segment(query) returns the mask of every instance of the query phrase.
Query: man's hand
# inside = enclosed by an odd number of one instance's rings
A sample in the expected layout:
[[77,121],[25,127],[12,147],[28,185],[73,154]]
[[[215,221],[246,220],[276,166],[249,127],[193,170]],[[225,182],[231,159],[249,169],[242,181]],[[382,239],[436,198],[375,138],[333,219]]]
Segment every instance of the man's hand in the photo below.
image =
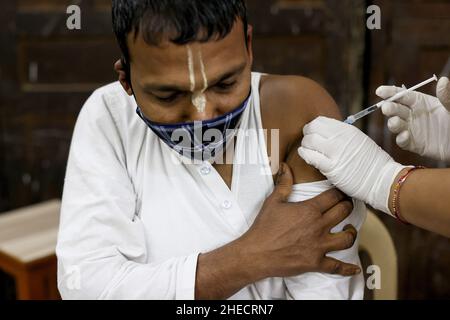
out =
[[319,170],[336,187],[349,196],[367,203],[377,209],[390,214],[389,203],[390,190],[395,178],[405,167],[396,162],[372,140],[357,128],[334,119],[319,117],[305,126],[303,130],[304,134],[302,145],[299,149],[299,154],[306,162]]
[[330,234],[331,229],[345,219],[353,209],[352,202],[337,190],[330,190],[311,200],[298,203],[288,203],[287,200],[292,190],[293,179],[291,171],[288,165],[282,164],[275,189],[271,195],[267,198],[258,216],[248,232],[240,238],[243,250],[254,266],[261,278],[272,277],[284,277],[293,276],[308,272],[320,272],[350,276],[360,272],[359,267],[326,257],[327,252],[343,250],[352,247],[356,238],[357,232],[353,226],[347,226],[344,231],[336,234]]
[[[440,79],[437,89],[438,98],[418,92],[410,92],[396,102],[385,103],[382,107],[382,112],[389,118],[388,127],[391,132],[397,135],[396,140],[398,146],[403,149],[409,151],[425,156],[444,161],[450,160],[450,112],[450,85],[448,79],[444,77]],[[377,89],[377,95],[384,99],[388,98],[404,89],[391,86],[383,86]]]
[[298,275],[308,272],[320,272],[350,276],[362,272],[358,266],[345,263],[325,256],[329,252],[343,250],[352,247],[357,235],[356,229],[350,225],[345,227],[343,232],[330,234],[331,229],[345,219],[351,212],[353,208],[352,203],[338,190],[330,190],[309,201],[294,203],[286,202],[292,190],[293,180],[291,170],[286,164],[282,164],[275,189],[267,199],[250,229],[243,235],[234,241],[213,251],[200,255],[198,260],[195,290],[197,299],[223,299],[228,298],[247,285],[269,277],[286,277]]

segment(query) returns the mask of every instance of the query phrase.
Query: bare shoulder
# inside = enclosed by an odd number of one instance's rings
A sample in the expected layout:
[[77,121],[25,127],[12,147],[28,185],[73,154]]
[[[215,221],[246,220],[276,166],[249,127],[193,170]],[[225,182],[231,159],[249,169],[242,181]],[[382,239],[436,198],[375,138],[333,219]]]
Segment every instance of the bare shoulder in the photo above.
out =
[[335,101],[323,87],[312,79],[300,76],[290,76],[268,75],[262,77],[260,91],[261,93],[262,107],[264,111],[274,115],[277,113],[279,117],[289,120],[291,119],[296,121],[298,127],[298,121],[302,121],[306,124],[321,115],[340,119],[341,115]]
[[290,166],[293,172],[295,183],[306,183],[325,179],[317,170],[309,166],[298,156],[297,151],[303,137],[302,129],[305,125],[319,116],[326,116],[332,118],[341,119],[339,109],[335,101],[325,89],[316,82],[305,77],[294,76],[267,75],[262,78],[260,87],[261,103],[261,112],[265,129],[279,129],[280,143],[280,158]]

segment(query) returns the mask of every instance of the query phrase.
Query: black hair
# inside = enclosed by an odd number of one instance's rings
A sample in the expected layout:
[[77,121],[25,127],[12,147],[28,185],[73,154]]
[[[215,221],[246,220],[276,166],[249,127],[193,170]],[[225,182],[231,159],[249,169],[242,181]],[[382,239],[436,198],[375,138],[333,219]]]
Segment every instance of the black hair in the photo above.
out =
[[227,36],[238,19],[242,19],[246,38],[247,32],[247,12],[245,0],[112,0],[112,17],[113,29],[122,53],[122,61],[129,81],[130,69],[130,56],[126,38],[130,33],[134,32],[134,40],[140,32],[145,42],[151,45],[158,45],[165,40],[182,45],[194,41],[204,42],[214,39],[218,40]]

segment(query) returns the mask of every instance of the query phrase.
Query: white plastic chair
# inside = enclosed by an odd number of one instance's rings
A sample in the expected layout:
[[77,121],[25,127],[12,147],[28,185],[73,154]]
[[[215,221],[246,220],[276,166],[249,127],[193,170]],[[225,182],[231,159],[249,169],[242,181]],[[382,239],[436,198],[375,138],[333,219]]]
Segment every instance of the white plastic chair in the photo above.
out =
[[373,290],[374,300],[397,300],[398,272],[397,253],[392,239],[389,232],[385,226],[372,210],[368,209],[367,219],[360,232],[359,249],[366,252],[370,257],[373,265],[379,266],[381,273],[381,288]]

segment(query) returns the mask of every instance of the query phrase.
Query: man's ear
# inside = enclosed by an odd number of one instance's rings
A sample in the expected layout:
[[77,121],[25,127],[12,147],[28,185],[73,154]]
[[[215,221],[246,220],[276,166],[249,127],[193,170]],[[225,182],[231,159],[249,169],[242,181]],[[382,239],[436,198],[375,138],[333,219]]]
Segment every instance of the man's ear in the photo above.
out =
[[131,90],[131,85],[129,84],[125,66],[124,67],[124,63],[122,59],[120,59],[115,62],[114,66],[114,70],[118,73],[118,79],[121,84],[123,88],[127,93],[129,96],[133,95],[132,88]]
[[247,34],[247,48],[251,66],[253,63],[253,49],[252,45],[253,37],[253,26],[249,24],[248,23]]

